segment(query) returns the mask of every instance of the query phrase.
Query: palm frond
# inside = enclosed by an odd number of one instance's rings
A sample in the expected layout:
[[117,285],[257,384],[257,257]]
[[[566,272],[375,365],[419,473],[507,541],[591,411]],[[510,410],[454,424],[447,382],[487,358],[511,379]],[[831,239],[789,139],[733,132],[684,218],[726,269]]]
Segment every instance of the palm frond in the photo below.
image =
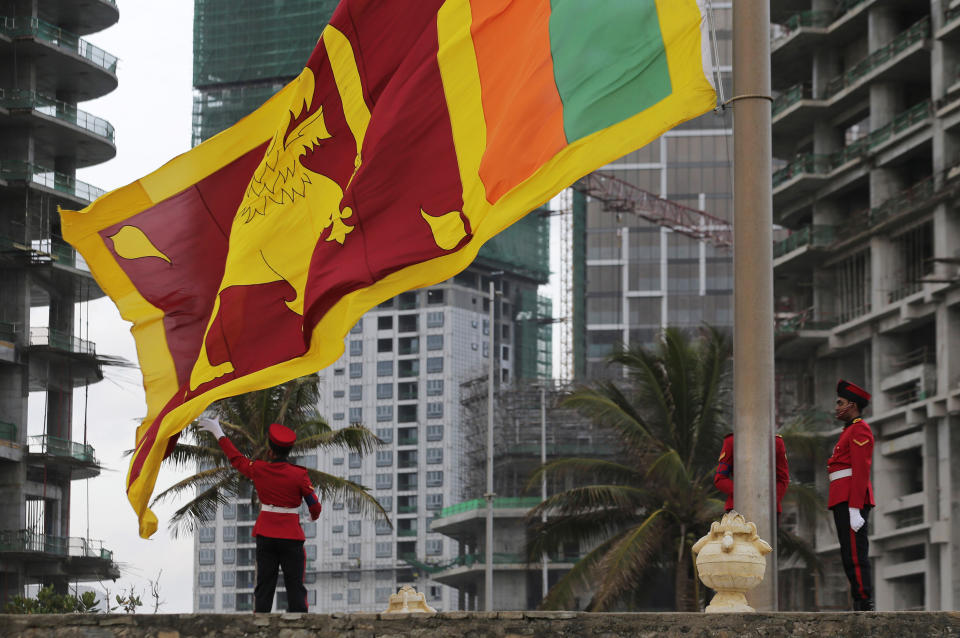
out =
[[621,533],[601,543],[575,563],[571,570],[562,576],[547,593],[537,608],[547,610],[557,610],[570,609],[578,590],[590,590],[596,583],[595,572],[598,564],[609,549],[624,534]]
[[644,419],[637,411],[632,403],[612,381],[597,382],[596,387],[580,389],[563,400],[561,405],[577,410],[593,419],[596,424],[614,429],[630,450],[640,451],[650,446],[657,446],[662,443],[650,431]]
[[675,449],[669,448],[661,454],[650,464],[645,476],[646,480],[655,480],[674,489],[690,489],[693,481],[683,460]]
[[324,432],[320,432],[304,438],[299,438],[293,448],[293,453],[298,453],[317,448],[335,448],[344,449],[362,454],[367,454],[374,451],[384,443],[370,430],[356,424],[345,428]]
[[189,490],[195,490],[202,489],[208,485],[217,485],[225,479],[230,477],[235,472],[231,466],[227,465],[221,465],[216,467],[200,471],[177,482],[154,496],[151,502],[151,506]]
[[579,547],[591,547],[619,533],[625,528],[635,523],[638,519],[638,513],[613,508],[604,510],[593,510],[549,518],[545,522],[536,520],[528,513],[530,535],[525,548],[529,562],[539,561],[544,554],[557,554],[566,544],[575,544]]
[[803,563],[808,571],[815,571],[822,576],[824,572],[824,566],[813,544],[808,540],[786,530],[781,527],[778,531],[778,552],[780,559],[785,562],[791,559],[796,559]]
[[177,538],[182,534],[193,534],[200,525],[215,520],[218,507],[229,502],[234,492],[227,487],[236,480],[236,475],[226,477],[201,491],[172,515],[168,524],[168,528],[172,537]]
[[550,496],[527,513],[527,520],[535,520],[546,514],[550,516],[562,516],[574,513],[591,512],[598,516],[603,516],[606,510],[615,509],[631,513],[635,511],[651,498],[651,492],[637,487],[620,485],[590,485],[579,488],[575,488]]
[[359,508],[361,515],[368,516],[389,521],[389,517],[386,511],[366,487],[349,480],[314,469],[307,468],[311,481],[319,495],[321,502],[328,501],[342,501]]
[[628,594],[640,583],[644,581],[643,575],[650,567],[651,560],[662,548],[665,535],[669,524],[662,519],[670,515],[665,509],[657,509],[649,514],[645,520],[625,533],[604,555],[599,565],[604,577],[600,582],[588,611],[607,611],[614,604]]

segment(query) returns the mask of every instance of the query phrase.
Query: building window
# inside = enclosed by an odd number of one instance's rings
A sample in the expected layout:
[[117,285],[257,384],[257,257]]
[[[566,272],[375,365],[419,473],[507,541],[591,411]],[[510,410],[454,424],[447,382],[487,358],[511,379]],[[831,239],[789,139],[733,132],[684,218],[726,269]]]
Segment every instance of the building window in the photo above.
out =
[[362,576],[361,572],[357,571],[351,571],[347,572],[347,582],[359,582],[362,580]]
[[236,572],[232,570],[226,570],[222,572],[222,577],[221,582],[224,587],[234,587],[236,583]]
[[428,396],[442,396],[444,389],[444,379],[428,379],[426,383],[426,392]]
[[362,332],[362,328],[363,320],[362,318],[357,321],[357,323],[351,328],[350,333],[353,334],[358,334]]
[[333,511],[334,510],[343,510],[344,508],[344,503],[342,502],[334,502],[332,506]]
[[389,330],[393,328],[393,318],[391,315],[379,316],[377,322],[377,326],[378,330]]
[[301,524],[304,534],[306,538],[315,538],[317,531],[317,524],[314,520],[309,522],[302,522]]
[[398,377],[414,377],[419,375],[419,359],[406,359],[398,361]]
[[[377,389],[377,399],[391,399],[393,395],[393,383],[378,383],[376,387]],[[391,372],[392,375],[392,369]]]
[[349,390],[350,400],[355,401],[362,400],[362,394],[363,386],[358,384],[356,385],[350,385]]
[[313,544],[306,544],[304,547],[306,559],[309,560],[316,560],[317,556],[317,546]]
[[362,456],[358,453],[350,452],[349,457],[348,468],[360,468],[362,465]]
[[343,376],[344,372],[344,368],[335,368],[334,371],[334,376]]
[[331,550],[331,555],[334,556],[342,556],[344,552],[344,548],[342,547],[332,547]]
[[385,496],[379,496],[377,499],[384,511],[388,512],[392,512],[393,500],[393,495],[387,495]]
[[413,381],[411,382],[399,382],[397,385],[397,397],[399,401],[416,400],[418,399],[418,381]]
[[432,305],[443,304],[445,295],[443,289],[431,289],[427,291],[427,304]]
[[375,483],[376,489],[388,489],[392,488],[393,484],[393,475],[390,473],[378,473],[376,476],[376,481]]
[[198,534],[199,542],[204,543],[211,542],[215,542],[216,538],[216,527],[201,527]]
[[393,542],[377,542],[375,546],[376,558],[390,558],[393,554],[392,550]]
[[357,543],[348,543],[347,558],[361,558],[361,543],[357,542]]
[[427,327],[430,328],[442,327],[444,324],[444,313],[441,311],[432,311],[427,313],[426,322],[427,320]]
[[355,340],[350,340],[349,347],[349,352],[351,356],[357,356],[362,355],[363,349],[363,344],[362,340],[357,339]]
[[255,562],[255,548],[238,550],[236,556],[236,562],[238,566],[253,566]]
[[344,390],[340,389],[341,390],[334,390],[333,393],[333,397],[336,398],[342,398],[346,395],[345,394]]
[[443,448],[427,448],[426,453],[426,462],[429,464],[435,464],[443,462]]
[[231,542],[236,540],[236,526],[223,526],[223,540]]
[[227,548],[223,549],[221,554],[222,558],[221,562],[224,564],[234,564],[236,561],[236,556],[237,550],[233,548]]
[[222,514],[222,518],[225,520],[232,520],[236,518],[236,505],[232,503],[227,503],[223,505]]
[[348,410],[349,417],[349,421],[351,424],[360,423],[362,422],[362,407],[350,407]]
[[388,520],[379,518],[375,520],[375,533],[378,535],[388,535],[392,533],[392,529]]
[[427,555],[441,555],[443,552],[443,543],[442,539],[427,539],[425,543],[425,550]]
[[331,595],[331,601],[342,601],[344,596],[342,592],[332,592]]
[[215,586],[215,578],[216,572],[212,571],[199,571],[198,574],[198,585],[201,587],[211,587]]
[[408,314],[406,315],[398,315],[397,320],[398,328],[398,332],[418,332],[418,321],[419,315],[415,314]]
[[376,420],[379,422],[388,422],[393,420],[393,404],[388,404],[386,405],[380,405],[376,406]]
[[489,342],[484,341],[482,345],[482,355],[485,359],[489,357]]
[[443,402],[428,402],[426,408],[427,418],[443,418]]
[[427,373],[439,373],[443,372],[443,364],[444,360],[443,357],[427,357]]
[[393,462],[393,450],[378,450],[376,453],[376,466],[381,467],[392,466]]
[[347,600],[348,604],[360,604],[360,589],[356,588],[357,589],[348,589],[348,593]]
[[335,534],[338,533],[342,533],[344,530],[344,526],[341,524],[336,524],[331,526],[331,532]]
[[420,350],[419,343],[419,337],[414,336],[412,337],[402,337],[398,339],[397,350],[398,355],[409,355],[418,354]]
[[443,350],[444,344],[444,338],[442,334],[438,334],[434,335],[427,335],[427,350],[430,351]]
[[393,440],[393,428],[378,428],[375,435],[385,443],[391,443]]
[[336,421],[343,421],[345,418],[345,413],[341,412],[337,412],[333,413],[333,420]]
[[388,603],[391,595],[394,593],[394,588],[390,587],[376,587],[375,590],[375,603]]
[[417,292],[405,292],[397,296],[399,310],[417,309],[418,305],[418,298],[419,296]]
[[427,494],[426,501],[426,510],[438,510],[443,508],[443,493],[431,493]]
[[361,506],[359,499],[350,499],[348,502],[348,512],[352,514],[356,514],[360,512]]
[[377,376],[381,377],[386,376],[393,376],[393,362],[394,361],[390,360],[377,361]]
[[222,608],[226,611],[231,610],[235,610],[236,602],[236,593],[222,593]]
[[442,487],[443,483],[443,471],[426,471],[426,487]]
[[362,478],[363,477],[359,474],[352,474],[348,475],[348,480],[358,485],[361,484]]
[[377,308],[386,309],[395,307],[394,306],[394,298],[391,298],[379,304],[378,304]]
[[482,322],[482,334],[485,335],[489,335],[490,331],[490,327],[489,320],[487,319],[483,319]]
[[416,422],[418,417],[418,406],[415,404],[411,404],[407,405],[401,405],[397,406],[397,421],[400,423],[407,423]]
[[215,556],[216,550],[212,549],[200,549],[198,553],[198,558],[199,564],[204,565],[211,565],[215,563]]
[[428,441],[439,441],[443,439],[443,435],[444,425],[428,425],[426,428],[426,436]]
[[393,338],[381,338],[377,340],[377,353],[388,353],[393,351]]
[[209,609],[213,609],[215,604],[215,594],[200,594],[198,597],[198,608],[206,610]]
[[361,378],[363,373],[362,371],[363,367],[361,362],[354,362],[349,364],[349,374],[350,378]]
[[333,464],[334,466],[343,465],[344,461],[344,457],[334,457],[333,460]]

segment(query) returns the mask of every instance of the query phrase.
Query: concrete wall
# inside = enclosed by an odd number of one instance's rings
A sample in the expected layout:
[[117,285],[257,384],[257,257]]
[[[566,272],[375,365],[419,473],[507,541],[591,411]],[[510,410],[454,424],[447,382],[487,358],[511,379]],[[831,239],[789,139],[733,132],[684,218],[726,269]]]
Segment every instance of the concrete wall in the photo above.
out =
[[388,618],[375,614],[307,614],[219,615],[209,614],[157,615],[52,615],[0,616],[0,637],[42,638],[185,638],[194,636],[229,638],[242,636],[256,638],[373,638],[377,636],[423,638],[437,636],[484,638],[543,638],[593,636],[609,638],[682,636],[686,638],[751,636],[758,637],[809,636],[934,637],[960,636],[960,614],[944,612],[851,613],[705,614],[595,614],[568,612],[448,612],[431,616]]

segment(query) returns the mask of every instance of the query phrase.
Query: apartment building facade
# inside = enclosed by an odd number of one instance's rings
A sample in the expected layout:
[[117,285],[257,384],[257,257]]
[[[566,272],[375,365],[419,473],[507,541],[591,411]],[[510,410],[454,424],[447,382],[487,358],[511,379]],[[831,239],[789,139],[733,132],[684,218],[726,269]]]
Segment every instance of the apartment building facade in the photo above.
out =
[[[830,410],[838,377],[849,379],[872,390],[873,401],[866,417],[874,431],[873,481],[877,503],[869,522],[877,609],[882,610],[954,610],[960,606],[957,565],[960,531],[952,516],[957,507],[959,439],[955,432],[960,393],[960,221],[957,204],[960,151],[960,9],[957,2],[903,0],[773,1],[770,6],[775,27],[771,47],[774,100],[772,125],[774,154],[780,165],[773,175],[774,220],[794,232],[775,247],[777,415],[782,422],[811,407]],[[798,583],[784,594],[793,605],[823,609],[848,608],[846,580],[839,568],[838,547],[831,519],[788,523],[814,541],[827,573],[817,582]],[[819,461],[807,473],[825,495],[828,484],[825,469]],[[834,426],[829,445],[840,431]]]
[[[103,296],[82,259],[62,238],[57,208],[81,209],[104,191],[76,179],[76,169],[107,161],[115,155],[114,130],[110,123],[77,107],[80,103],[107,94],[117,87],[116,57],[90,44],[84,37],[117,23],[119,12],[114,0],[16,0],[0,5],[0,607],[32,585],[50,585],[63,594],[75,582],[118,578],[119,571],[111,552],[98,541],[77,536],[69,514],[73,482],[98,475],[101,469],[82,425],[73,421],[75,391],[103,379],[103,358],[97,356],[95,344],[81,337],[79,317],[84,303]],[[43,410],[43,418],[28,418],[31,399]]]

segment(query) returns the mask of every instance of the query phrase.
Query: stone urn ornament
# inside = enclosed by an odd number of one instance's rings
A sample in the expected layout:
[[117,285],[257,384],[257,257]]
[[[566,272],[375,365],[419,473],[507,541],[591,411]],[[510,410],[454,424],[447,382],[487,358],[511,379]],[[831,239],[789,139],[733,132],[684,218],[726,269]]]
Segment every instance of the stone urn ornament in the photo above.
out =
[[713,613],[752,612],[756,611],[746,602],[745,592],[757,586],[763,579],[766,567],[766,555],[772,551],[772,547],[758,536],[756,524],[748,521],[735,510],[725,513],[720,521],[714,521],[711,525],[710,532],[695,543],[692,548],[695,555],[698,574],[701,581],[716,592],[705,612]]
[[409,585],[405,585],[396,593],[391,595],[389,599],[388,608],[383,614],[435,613],[437,613],[436,610],[427,604],[423,593],[417,592],[414,588]]

